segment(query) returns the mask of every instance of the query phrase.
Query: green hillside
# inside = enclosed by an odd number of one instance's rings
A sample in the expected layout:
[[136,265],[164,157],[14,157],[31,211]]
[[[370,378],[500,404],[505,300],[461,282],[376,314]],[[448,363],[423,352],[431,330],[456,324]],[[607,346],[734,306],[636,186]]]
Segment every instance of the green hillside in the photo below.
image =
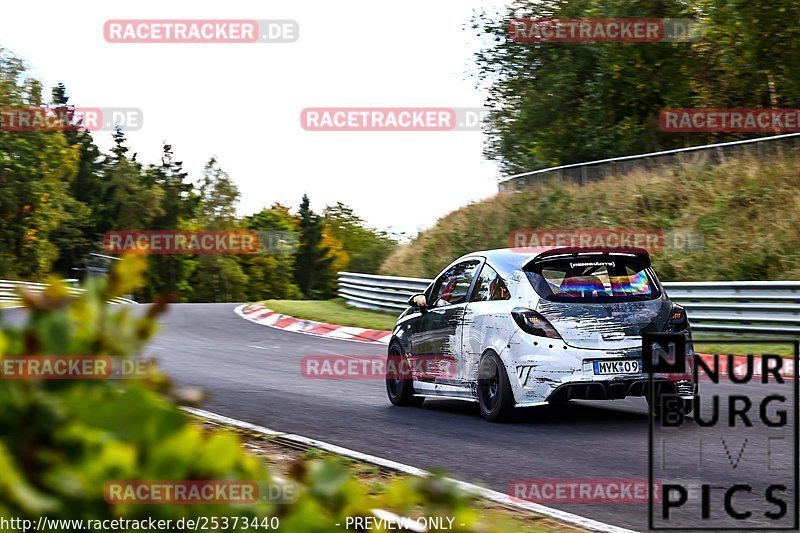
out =
[[759,160],[748,157],[732,159],[721,165],[690,165],[647,173],[641,172],[590,184],[582,188],[571,184],[540,185],[520,192],[504,192],[486,200],[466,206],[440,219],[436,225],[393,253],[382,265],[381,274],[431,277],[456,257],[471,251],[508,246],[510,232],[520,229],[578,229],[679,230],[701,232],[704,238],[704,249],[687,252],[667,248],[653,255],[653,262],[662,280],[698,281],[705,280],[800,280],[800,151],[788,151],[782,155]]

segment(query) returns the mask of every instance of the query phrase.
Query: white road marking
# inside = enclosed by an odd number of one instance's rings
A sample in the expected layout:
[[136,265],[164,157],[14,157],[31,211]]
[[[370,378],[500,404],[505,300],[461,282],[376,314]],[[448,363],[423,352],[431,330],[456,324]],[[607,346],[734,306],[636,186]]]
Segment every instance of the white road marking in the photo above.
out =
[[[204,410],[188,407],[181,407],[184,411],[199,417],[270,436],[277,436],[295,443],[311,446],[339,455],[366,462],[411,475],[422,477],[427,477],[431,473],[412,466],[356,451],[299,435],[280,432]],[[463,491],[494,502],[546,516],[592,531],[607,533],[636,533],[635,531],[626,529],[528,501],[523,501],[500,492],[450,478],[445,478],[457,486]]]

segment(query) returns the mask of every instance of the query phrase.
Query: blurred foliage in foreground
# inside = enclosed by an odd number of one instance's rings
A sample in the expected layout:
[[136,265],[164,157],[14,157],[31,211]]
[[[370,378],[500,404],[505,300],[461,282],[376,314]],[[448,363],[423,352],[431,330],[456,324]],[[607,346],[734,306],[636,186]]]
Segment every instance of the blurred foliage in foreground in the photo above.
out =
[[[291,480],[277,480],[259,460],[242,452],[238,435],[227,431],[205,431],[174,404],[188,396],[175,391],[164,376],[154,375],[145,380],[0,380],[0,517],[36,519],[40,516],[75,519],[136,518],[255,517],[278,516],[283,531],[341,531],[346,516],[369,516],[375,507],[410,516],[449,516],[466,525],[465,531],[493,531],[478,522],[478,512],[471,509],[471,501],[440,477],[397,479],[376,494],[352,476],[343,463],[330,459],[303,460],[291,466]],[[78,297],[70,296],[64,286],[53,285],[42,294],[22,294],[29,313],[23,325],[1,324],[0,329],[0,357],[27,355],[109,355],[140,356],[156,330],[156,316],[165,310],[165,305],[156,303],[140,313],[126,307],[106,305],[107,298],[127,293],[142,281],[145,259],[140,256],[123,259],[107,282],[98,282]],[[110,480],[246,480],[295,484],[300,498],[292,504],[261,503],[254,505],[110,505],[104,501],[104,485]]]
[[459,255],[478,250],[509,247],[509,233],[515,230],[570,229],[606,229],[680,231],[703,233],[703,250],[687,251],[667,249],[652,254],[655,267],[662,281],[763,280],[800,280],[800,203],[800,153],[787,149],[784,155],[762,160],[747,157],[733,158],[721,165],[687,165],[681,168],[668,168],[647,173],[640,172],[579,187],[571,184],[550,184],[537,186],[518,192],[506,192],[460,209],[439,220],[436,225],[390,256],[382,266],[382,273],[388,275],[432,277]]

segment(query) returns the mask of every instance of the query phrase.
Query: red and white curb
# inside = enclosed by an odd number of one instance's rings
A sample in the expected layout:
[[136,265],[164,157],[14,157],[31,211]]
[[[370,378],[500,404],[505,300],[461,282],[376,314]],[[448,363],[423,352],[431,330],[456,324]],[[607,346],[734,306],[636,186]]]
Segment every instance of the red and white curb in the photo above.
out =
[[295,318],[290,316],[277,313],[258,304],[243,304],[234,310],[242,318],[258,324],[294,332],[324,337],[339,340],[346,340],[367,343],[374,343],[388,345],[392,332],[386,331],[335,325],[319,322]]
[[[422,477],[430,476],[429,472],[412,466],[352,450],[325,442],[294,434],[284,433],[200,409],[188,407],[181,407],[184,411],[198,417],[301,445],[320,449],[328,452],[410,475]],[[636,533],[635,531],[615,526],[536,503],[515,498],[507,494],[450,478],[446,478],[464,492],[507,506],[549,517],[591,531],[606,533]]]

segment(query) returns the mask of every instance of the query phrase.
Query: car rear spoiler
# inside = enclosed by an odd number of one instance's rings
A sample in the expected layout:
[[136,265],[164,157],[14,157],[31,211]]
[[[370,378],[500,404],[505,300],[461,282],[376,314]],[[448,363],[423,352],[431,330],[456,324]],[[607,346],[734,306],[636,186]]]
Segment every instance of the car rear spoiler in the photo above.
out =
[[586,259],[591,258],[600,258],[612,256],[620,256],[634,258],[644,264],[646,268],[651,266],[651,261],[648,251],[642,248],[630,247],[619,248],[583,247],[561,247],[544,251],[532,257],[522,265],[522,270],[526,270],[534,264],[553,259],[582,258]]

